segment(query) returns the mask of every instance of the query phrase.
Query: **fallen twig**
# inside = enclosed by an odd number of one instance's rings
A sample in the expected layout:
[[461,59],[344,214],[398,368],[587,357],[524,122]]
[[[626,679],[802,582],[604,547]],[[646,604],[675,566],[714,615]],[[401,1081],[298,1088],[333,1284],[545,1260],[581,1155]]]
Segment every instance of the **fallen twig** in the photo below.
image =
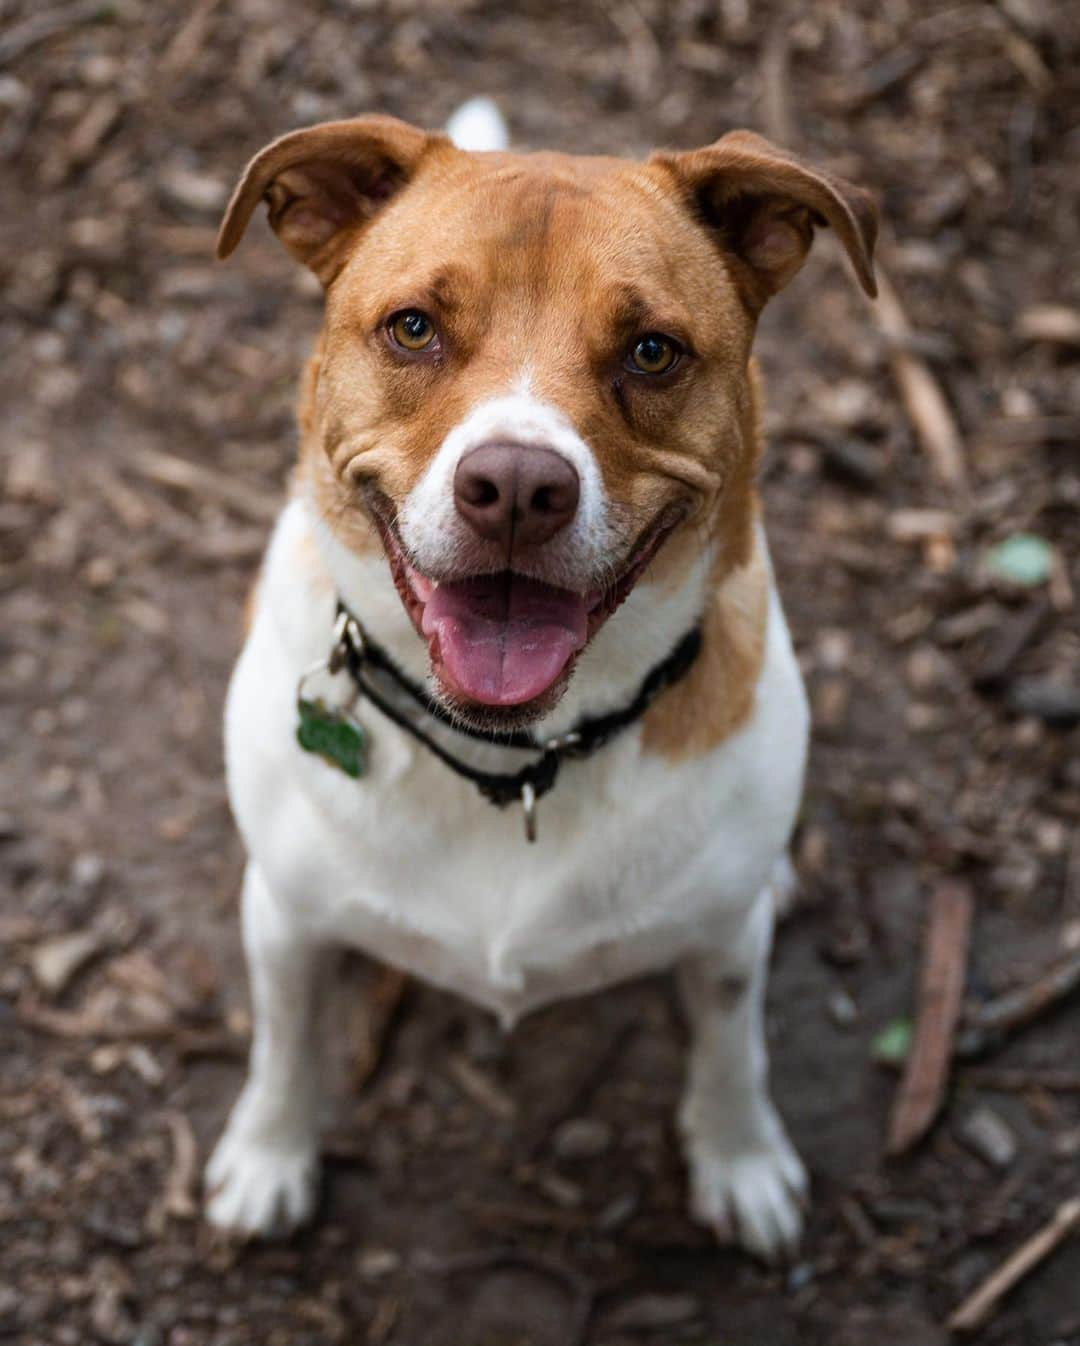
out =
[[963,443],[943,392],[925,362],[913,350],[913,330],[897,293],[879,262],[876,267],[879,294],[873,309],[889,342],[889,359],[903,404],[934,475],[944,485],[957,491],[965,487],[967,478]]
[[232,510],[260,522],[268,523],[275,520],[282,506],[279,499],[227,474],[172,454],[145,447],[136,447],[125,455],[124,464],[147,479],[202,498],[210,498]]
[[894,1156],[906,1152],[925,1134],[941,1106],[947,1081],[949,1061],[964,988],[973,901],[969,887],[956,881],[945,881],[931,891],[921,969],[915,1037],[893,1105],[885,1153]]
[[174,1218],[191,1219],[197,1214],[198,1206],[194,1194],[198,1170],[198,1150],[191,1124],[182,1112],[170,1111],[163,1115],[171,1134],[173,1150],[173,1159],[166,1180],[163,1202],[164,1213]]
[[1049,1221],[1023,1244],[969,1296],[950,1316],[947,1326],[951,1332],[962,1333],[975,1331],[985,1324],[1002,1298],[1022,1279],[1051,1254],[1075,1229],[1080,1228],[1080,1195],[1064,1201]]
[[1000,1045],[1010,1033],[1022,1027],[1080,989],[1080,950],[1058,962],[1028,985],[1017,988],[971,1009],[965,1014],[964,1027],[956,1042],[956,1054],[962,1058],[977,1057]]
[[456,1054],[448,1061],[448,1070],[454,1081],[465,1095],[484,1108],[493,1116],[502,1121],[512,1121],[517,1111],[515,1102],[488,1076],[465,1057]]
[[209,23],[222,0],[198,0],[169,44],[159,64],[159,70],[163,75],[174,78],[185,71],[205,45]]
[[763,48],[760,65],[763,111],[763,124],[767,135],[782,144],[791,146],[795,135],[789,95],[790,82],[788,22],[779,20],[770,27]]

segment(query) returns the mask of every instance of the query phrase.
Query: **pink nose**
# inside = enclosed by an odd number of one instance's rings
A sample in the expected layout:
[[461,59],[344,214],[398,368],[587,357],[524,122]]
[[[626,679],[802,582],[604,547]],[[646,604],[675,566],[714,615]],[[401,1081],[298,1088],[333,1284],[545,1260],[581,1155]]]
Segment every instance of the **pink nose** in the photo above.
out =
[[577,511],[581,486],[576,468],[556,451],[547,448],[495,443],[478,446],[460,460],[454,479],[455,509],[477,534],[506,548],[542,544],[571,522]]

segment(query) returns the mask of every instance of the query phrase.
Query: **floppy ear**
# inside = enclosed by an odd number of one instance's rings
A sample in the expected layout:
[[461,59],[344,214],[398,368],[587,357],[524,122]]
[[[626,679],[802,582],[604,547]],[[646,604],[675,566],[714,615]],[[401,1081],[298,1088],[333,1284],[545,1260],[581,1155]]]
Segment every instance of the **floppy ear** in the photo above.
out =
[[830,225],[848,253],[861,287],[871,296],[876,295],[872,255],[877,232],[877,209],[870,194],[834,175],[807,165],[753,132],[739,130],[727,134],[707,148],[681,153],[659,152],[649,162],[662,165],[674,175],[707,225],[719,233],[725,247],[744,264],[747,294],[753,307],[759,308],[794,276],[809,251],[815,225]]
[[346,121],[330,122],[292,132],[269,144],[250,162],[228,205],[218,236],[217,255],[224,260],[236,248],[260,199],[267,200],[269,222],[288,252],[315,272],[326,286],[344,264],[346,242],[411,177],[428,148],[437,143],[447,144],[443,136],[426,132],[391,117],[369,116]]

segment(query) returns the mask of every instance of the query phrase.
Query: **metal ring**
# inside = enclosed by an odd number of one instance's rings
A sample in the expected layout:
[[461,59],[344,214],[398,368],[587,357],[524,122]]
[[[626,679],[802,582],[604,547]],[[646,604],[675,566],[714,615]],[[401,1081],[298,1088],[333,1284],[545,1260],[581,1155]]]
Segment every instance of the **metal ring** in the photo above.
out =
[[526,841],[535,842],[537,834],[536,801],[536,794],[534,786],[531,782],[526,781],[521,787],[521,800],[523,808]]

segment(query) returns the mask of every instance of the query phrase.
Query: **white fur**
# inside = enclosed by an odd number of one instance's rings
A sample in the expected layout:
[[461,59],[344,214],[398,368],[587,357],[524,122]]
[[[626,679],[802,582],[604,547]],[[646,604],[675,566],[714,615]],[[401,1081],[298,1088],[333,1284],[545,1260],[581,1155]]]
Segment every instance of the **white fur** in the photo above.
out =
[[[315,1187],[319,1084],[309,1026],[321,950],[351,945],[490,1008],[506,1025],[538,1006],[665,966],[680,965],[695,1034],[686,1098],[680,1116],[690,1162],[693,1212],[724,1235],[736,1224],[743,1244],[768,1257],[792,1245],[801,1224],[798,1201],[806,1180],[766,1094],[761,1002],[772,917],[771,880],[783,876],[783,860],[801,789],[807,731],[806,701],[778,598],[771,592],[765,657],[753,712],[745,725],[711,753],[677,764],[643,753],[639,729],[628,730],[591,758],[565,765],[555,790],[539,803],[539,842],[525,843],[520,808],[497,809],[369,706],[358,709],[372,739],[370,773],[356,782],[297,747],[295,697],[300,672],[327,654],[337,592],[418,677],[427,661],[382,560],[358,559],[333,540],[303,498],[286,507],[270,543],[251,630],[231,683],[226,714],[226,760],[231,799],[250,857],[244,896],[245,944],[252,976],[256,1031],[249,1080],[209,1168],[209,1219],[223,1227],[259,1235],[289,1228],[310,1213]],[[675,593],[658,593],[645,579],[586,649],[564,701],[540,729],[557,733],[582,715],[622,705],[701,611],[708,557]],[[747,981],[741,997],[708,990],[733,978]]]
[[507,149],[509,142],[508,128],[494,100],[484,96],[477,96],[465,102],[450,117],[446,125],[446,132],[457,147],[463,150],[475,152],[500,151]]

